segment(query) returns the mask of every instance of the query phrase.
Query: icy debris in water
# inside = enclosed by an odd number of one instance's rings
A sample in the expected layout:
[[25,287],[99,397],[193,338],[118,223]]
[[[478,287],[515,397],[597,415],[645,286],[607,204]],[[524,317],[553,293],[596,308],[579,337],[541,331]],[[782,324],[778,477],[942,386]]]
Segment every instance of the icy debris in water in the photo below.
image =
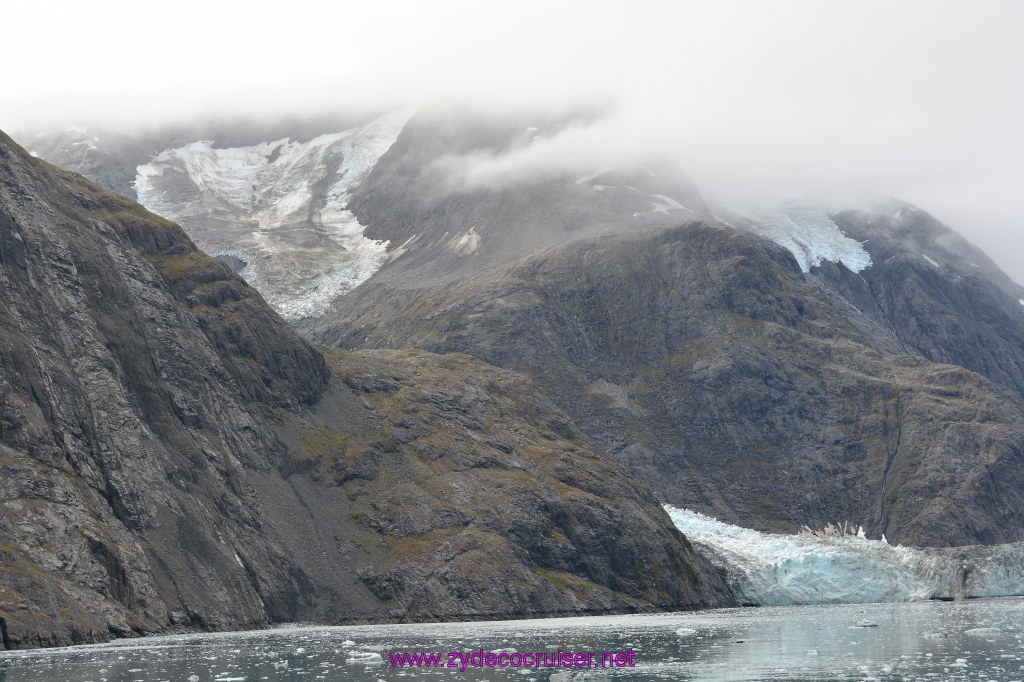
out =
[[362,663],[377,663],[382,661],[382,657],[379,653],[363,651],[350,651],[346,659],[346,662]]
[[303,647],[298,647],[295,651],[296,654],[302,654],[306,653],[306,649]]
[[193,674],[188,677],[188,682],[199,682],[200,679],[198,675]]
[[999,629],[991,627],[982,627],[978,628],[967,629],[964,633],[970,636],[983,637],[995,636],[1001,634]]
[[681,637],[688,636],[696,634],[696,630],[688,628],[680,628],[675,631],[676,635]]
[[347,639],[342,642],[342,646],[353,646],[356,644],[353,640]]

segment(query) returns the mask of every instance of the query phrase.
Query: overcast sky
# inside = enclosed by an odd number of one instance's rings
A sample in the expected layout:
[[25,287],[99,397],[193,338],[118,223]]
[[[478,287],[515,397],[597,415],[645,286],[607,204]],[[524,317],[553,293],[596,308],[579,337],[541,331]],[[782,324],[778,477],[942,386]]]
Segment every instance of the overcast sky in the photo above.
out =
[[1024,276],[1024,2],[786,1],[546,2],[485,0],[218,2],[50,2],[2,0],[4,78],[0,82],[0,128],[11,131],[76,125],[141,126],[219,115],[317,114],[331,108],[449,105],[525,110],[598,102],[608,107],[610,116],[536,151],[524,164],[552,162],[575,154],[610,163],[664,151],[676,156],[703,191],[722,198],[889,194],[917,203],[985,248],[1019,283]]

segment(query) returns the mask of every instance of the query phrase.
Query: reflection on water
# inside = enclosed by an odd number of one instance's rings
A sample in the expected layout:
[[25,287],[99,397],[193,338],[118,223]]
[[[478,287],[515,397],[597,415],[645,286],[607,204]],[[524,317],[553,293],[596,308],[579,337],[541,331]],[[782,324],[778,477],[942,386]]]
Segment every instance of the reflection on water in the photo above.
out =
[[[370,682],[413,679],[494,680],[581,682],[592,680],[975,680],[1024,681],[1024,598],[956,602],[778,607],[718,610],[692,613],[475,623],[333,627],[293,627],[254,632],[154,637],[62,649],[0,653],[0,680],[186,681],[299,680],[352,680]],[[447,652],[556,652],[573,653],[634,652],[635,666],[604,670],[468,667],[463,673],[456,668],[395,668],[389,663],[389,654],[400,652],[443,652],[442,663],[450,661]]]

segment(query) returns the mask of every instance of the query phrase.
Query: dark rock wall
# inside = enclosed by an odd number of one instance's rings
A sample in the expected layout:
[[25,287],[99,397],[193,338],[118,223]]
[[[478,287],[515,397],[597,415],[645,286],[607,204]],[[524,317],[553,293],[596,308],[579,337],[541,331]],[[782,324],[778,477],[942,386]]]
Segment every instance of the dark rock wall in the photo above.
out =
[[867,306],[874,298],[852,279],[848,290],[860,293],[865,313],[846,298],[802,275],[788,252],[767,240],[720,226],[696,223],[641,235],[574,242],[526,260],[496,275],[436,290],[406,290],[387,297],[379,286],[356,290],[346,301],[351,311],[330,341],[343,346],[410,346],[467,353],[530,376],[593,438],[667,502],[701,510],[733,523],[782,532],[844,520],[864,525],[868,533],[910,544],[939,545],[1002,542],[1022,539],[1021,446],[1024,413],[1016,396],[974,372],[907,354],[905,342],[884,321],[887,314]]
[[[328,622],[501,616],[697,607],[729,600],[716,573],[700,561],[649,495],[524,380],[477,363],[424,357],[330,359],[297,335],[227,265],[196,250],[180,228],[74,175],[47,166],[0,135],[0,629],[5,647],[43,646],[183,628],[235,629],[293,620]],[[513,510],[534,524],[526,535],[510,520]],[[423,496],[416,477],[438,486]],[[391,392],[374,413],[372,399]],[[387,368],[368,375],[362,365]]]

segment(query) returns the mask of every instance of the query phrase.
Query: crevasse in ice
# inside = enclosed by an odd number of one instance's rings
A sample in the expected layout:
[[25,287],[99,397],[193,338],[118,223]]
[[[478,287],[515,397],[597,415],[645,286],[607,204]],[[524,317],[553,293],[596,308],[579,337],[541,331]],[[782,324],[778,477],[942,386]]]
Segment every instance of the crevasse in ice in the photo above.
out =
[[913,601],[933,598],[946,599],[1024,595],[1024,543],[942,549],[929,549],[895,546],[883,542],[854,536],[821,537],[804,535],[795,536],[764,533],[724,523],[703,514],[666,505],[666,509],[674,523],[713,564],[726,571],[730,584],[741,602],[756,605],[779,605]]
[[235,148],[219,148],[209,141],[198,141],[159,153],[149,163],[138,166],[135,184],[140,203],[152,211],[179,222],[201,249],[216,256],[230,255],[245,263],[240,272],[288,320],[320,315],[335,296],[358,285],[375,272],[384,259],[387,244],[363,237],[364,228],[347,208],[349,196],[393,143],[408,118],[407,112],[384,115],[363,126],[301,142],[284,139]]
[[861,243],[846,236],[833,221],[825,208],[791,203],[782,206],[773,212],[760,216],[750,228],[789,250],[805,273],[827,261],[841,263],[854,272],[859,272],[872,265],[870,256]]

